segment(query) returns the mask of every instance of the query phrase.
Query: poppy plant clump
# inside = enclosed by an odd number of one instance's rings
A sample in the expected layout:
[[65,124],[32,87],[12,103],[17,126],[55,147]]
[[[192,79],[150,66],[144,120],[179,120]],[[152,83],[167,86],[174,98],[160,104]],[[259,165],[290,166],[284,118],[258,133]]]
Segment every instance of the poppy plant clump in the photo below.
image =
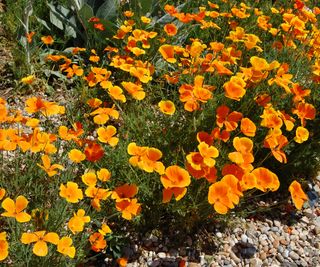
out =
[[[291,196],[292,205],[299,211],[309,201],[301,175],[309,178],[308,167],[314,168],[319,140],[320,31],[319,26],[320,10],[309,1],[297,0],[284,3],[276,1],[272,7],[265,0],[258,3],[230,1],[187,1],[182,5],[163,5],[156,17],[136,11],[130,1],[120,1],[117,17],[110,21],[97,15],[83,19],[84,12],[79,12],[80,25],[84,28],[83,38],[61,42],[60,31],[45,32],[47,27],[42,27],[42,32],[35,32],[34,24],[22,35],[23,43],[33,51],[41,51],[41,59],[15,84],[31,93],[19,109],[12,98],[0,98],[0,224],[4,227],[0,235],[0,262],[4,264],[25,265],[80,265],[98,253],[119,255],[119,246],[131,233],[117,232],[124,224],[127,229],[149,229],[151,224],[170,217],[176,226],[182,227],[220,219],[220,215],[250,212],[259,206],[255,200],[262,195],[269,199]],[[71,89],[63,92],[65,99],[52,90],[57,84]],[[118,264],[124,267],[131,258],[118,258]],[[277,199],[277,207],[282,208],[283,199]],[[72,42],[80,47],[63,47]],[[50,89],[47,94],[43,93],[44,88]],[[285,194],[272,194],[278,190]]]

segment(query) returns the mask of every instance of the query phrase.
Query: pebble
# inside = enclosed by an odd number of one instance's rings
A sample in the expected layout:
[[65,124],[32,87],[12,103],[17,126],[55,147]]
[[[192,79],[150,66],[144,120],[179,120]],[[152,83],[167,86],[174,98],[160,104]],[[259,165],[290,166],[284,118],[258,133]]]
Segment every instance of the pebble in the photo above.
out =
[[265,252],[261,252],[260,254],[260,258],[261,260],[265,260],[267,258],[267,254]]
[[281,254],[277,254],[276,258],[278,259],[281,264],[284,260],[283,256]]
[[273,223],[275,226],[280,227],[281,225],[280,221],[276,220],[274,220]]
[[279,246],[279,240],[275,239],[272,244],[275,249],[277,249]]
[[276,227],[271,227],[270,230],[274,232],[278,232],[279,230],[279,228],[275,226]]
[[298,260],[300,257],[296,252],[292,251],[290,251],[289,255],[291,259],[296,260]]
[[241,236],[241,241],[245,243],[249,242],[248,241],[248,239],[247,235],[243,234]]
[[235,263],[238,264],[242,261],[236,256],[234,252],[230,251],[230,256]]
[[284,258],[288,258],[289,254],[289,251],[286,249],[285,249],[282,254],[282,255]]
[[158,257],[162,259],[165,258],[166,258],[166,253],[162,252],[159,252],[157,255]]
[[222,238],[223,236],[221,232],[217,232],[216,235],[218,238]]
[[257,258],[254,258],[250,260],[250,265],[248,266],[253,267],[261,267],[263,263],[261,259]]
[[283,239],[281,239],[280,242],[282,245],[288,245],[289,243],[287,240]]
[[[297,211],[297,216],[292,224],[289,227],[285,222],[288,218],[284,217],[284,221],[266,219],[266,221],[237,219],[237,227],[228,231],[222,231],[222,227],[214,227],[210,230],[210,234],[216,232],[214,237],[211,242],[219,250],[215,252],[210,252],[204,256],[203,251],[199,251],[195,248],[197,236],[187,236],[185,239],[185,246],[173,249],[169,238],[166,244],[161,239],[151,235],[144,237],[140,246],[133,247],[123,253],[128,255],[140,253],[139,259],[135,263],[129,262],[127,267],[158,267],[162,266],[167,267],[178,267],[180,259],[183,258],[186,262],[186,266],[197,267],[216,267],[220,266],[229,267],[274,267],[278,266],[285,267],[293,267],[300,266],[305,267],[314,266],[318,266],[320,259],[320,218],[316,212],[320,210],[317,202],[313,210],[305,209],[301,211]],[[256,253],[250,257],[244,257],[242,253],[243,247],[247,244],[252,244],[256,249]],[[187,261],[192,259],[192,263]]]

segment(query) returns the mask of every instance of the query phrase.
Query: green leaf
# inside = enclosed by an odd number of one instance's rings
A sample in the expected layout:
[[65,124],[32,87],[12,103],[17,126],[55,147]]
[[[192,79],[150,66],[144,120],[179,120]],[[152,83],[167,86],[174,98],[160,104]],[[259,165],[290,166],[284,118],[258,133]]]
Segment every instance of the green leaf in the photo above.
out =
[[64,20],[68,20],[67,18],[69,11],[69,10],[62,6],[61,5],[55,6],[52,4],[48,3],[47,5],[49,6],[50,10],[49,17],[50,15],[50,22],[55,26],[61,30],[65,29],[64,28]]
[[153,3],[155,1],[149,0],[131,0],[129,4],[131,10],[135,13],[137,13],[141,15],[145,15],[150,12],[152,11]]
[[51,29],[47,23],[47,22],[43,20],[36,16],[35,15],[36,20],[44,26],[47,30],[51,31]]
[[93,10],[89,5],[85,3],[79,11],[78,14],[83,22],[87,22],[90,18],[94,16],[94,14]]
[[97,11],[96,16],[103,19],[110,20],[114,19],[118,16],[118,12],[120,4],[120,0],[106,0],[99,8]]

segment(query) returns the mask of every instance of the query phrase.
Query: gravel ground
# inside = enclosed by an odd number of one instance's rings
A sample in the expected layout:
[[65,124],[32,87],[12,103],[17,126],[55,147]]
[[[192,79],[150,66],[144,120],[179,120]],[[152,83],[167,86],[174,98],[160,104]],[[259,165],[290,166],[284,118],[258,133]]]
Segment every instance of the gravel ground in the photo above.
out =
[[[274,266],[293,267],[297,266],[308,267],[313,267],[320,266],[320,203],[318,198],[312,209],[309,207],[299,211],[294,211],[285,215],[278,215],[247,219],[235,217],[232,223],[226,228],[222,228],[215,224],[210,231],[202,230],[195,236],[186,236],[183,241],[181,246],[177,248],[172,248],[172,244],[175,237],[171,233],[171,237],[164,237],[158,238],[157,235],[149,234],[135,241],[123,251],[124,256],[129,258],[127,267],[143,267],[148,266],[155,267],[159,266],[170,267],[180,267],[184,266],[195,267],[241,266],[250,267],[265,267]],[[199,238],[205,237],[210,247],[205,250],[197,249]],[[320,175],[314,187],[315,192],[319,195],[320,191]],[[102,266],[115,266],[106,261]]]
[[[300,266],[320,266],[320,208],[312,210],[310,208],[302,211],[300,220],[293,225],[289,226],[279,220],[259,220],[241,219],[237,222],[238,226],[232,230],[222,232],[216,231],[213,237],[213,241],[217,246],[217,250],[212,254],[202,252],[192,248],[193,239],[187,236],[186,243],[189,243],[190,247],[184,246],[178,249],[172,249],[168,250],[167,246],[160,244],[156,236],[151,235],[147,238],[144,238],[141,245],[133,245],[125,249],[124,253],[129,259],[128,267],[149,266],[153,267],[160,266],[175,267],[186,266],[193,267],[208,266],[212,267],[221,266],[244,266],[248,267],[271,266],[285,266],[289,267]],[[138,256],[134,254],[139,254],[138,258],[134,261],[130,263],[130,259]]]

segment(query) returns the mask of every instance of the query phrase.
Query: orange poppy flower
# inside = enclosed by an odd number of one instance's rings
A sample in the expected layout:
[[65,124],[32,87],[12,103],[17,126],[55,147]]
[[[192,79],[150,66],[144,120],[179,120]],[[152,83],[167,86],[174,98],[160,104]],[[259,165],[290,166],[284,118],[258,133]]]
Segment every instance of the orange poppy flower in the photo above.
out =
[[129,163],[133,166],[138,166],[139,161],[141,161],[141,157],[146,154],[147,148],[148,147],[142,147],[135,145],[137,144],[133,142],[128,145],[127,150],[128,154],[132,156],[129,160]]
[[287,132],[288,131],[291,131],[294,127],[294,125],[295,119],[293,118],[288,114],[283,111],[281,111],[280,110],[279,115],[283,121],[286,127]]
[[123,90],[118,86],[112,86],[108,88],[108,92],[111,98],[113,98],[113,99],[121,101],[123,103],[127,102],[126,101],[126,98],[124,94],[123,95]]
[[86,156],[86,155],[79,150],[77,149],[72,149],[68,154],[69,159],[73,162],[78,163],[82,162],[81,161],[85,160]]
[[256,188],[260,190],[261,191],[266,192],[269,188],[269,190],[274,191],[278,190],[280,183],[278,178],[276,174],[265,168],[261,167],[255,169],[250,173],[256,177]]
[[31,217],[30,215],[22,211],[27,208],[28,202],[28,201],[25,197],[20,195],[21,196],[18,196],[15,202],[10,198],[9,197],[3,200],[2,204],[1,205],[4,210],[5,208],[5,212],[0,215],[6,217],[11,217],[15,218],[18,222],[22,223],[30,221]]
[[101,229],[99,229],[99,233],[100,233],[104,236],[108,234],[112,233],[112,231],[108,225],[104,223],[101,225]]
[[105,29],[104,25],[101,23],[95,23],[94,26],[94,28],[100,30],[100,31],[104,31]]
[[69,129],[65,126],[60,126],[58,131],[59,133],[60,138],[67,141],[73,140],[77,142],[79,139],[78,137],[82,135],[84,132],[82,124],[79,122],[77,122],[72,125],[73,127],[73,129]]
[[130,82],[123,82],[121,83],[124,88],[133,98],[137,100],[141,100],[145,98],[145,92],[144,92],[142,87],[141,84],[138,84]]
[[219,156],[219,152],[217,148],[213,146],[209,146],[207,143],[203,142],[202,142],[198,145],[198,149],[200,153],[203,158],[203,163],[209,167],[213,167],[214,166],[216,162],[215,161],[213,158],[217,158]]
[[131,75],[139,79],[139,81],[143,83],[147,83],[152,80],[152,77],[149,69],[142,67],[131,67],[130,70],[129,69]]
[[159,106],[161,112],[168,115],[172,115],[174,114],[176,109],[174,103],[172,101],[168,100],[163,100],[158,103],[158,107]]
[[137,201],[137,199],[126,199],[116,202],[116,209],[122,213],[122,218],[127,219],[125,220],[130,220],[135,216],[136,216],[140,213],[141,209],[141,203],[140,205]]
[[242,118],[241,123],[240,129],[243,134],[250,137],[254,137],[256,133],[256,126],[253,121],[252,121],[248,118]]
[[6,190],[4,188],[0,188],[0,199],[1,201],[4,197],[6,193]]
[[98,172],[97,170],[97,176],[100,181],[105,182],[109,181],[111,176],[111,172],[109,170],[105,168],[101,168]]
[[307,129],[303,127],[299,126],[298,128],[297,126],[296,133],[296,137],[295,135],[294,140],[298,143],[302,143],[308,140],[309,136],[309,132],[308,129]]
[[119,258],[118,260],[117,258],[117,262],[119,266],[120,267],[126,267],[127,265],[128,259],[126,258]]
[[109,121],[110,117],[117,119],[119,118],[119,112],[112,107],[113,108],[98,108],[89,114],[92,116],[94,116],[94,123],[103,125]]
[[95,162],[100,160],[104,155],[104,150],[101,145],[95,142],[88,142],[87,146],[86,146],[84,151],[86,159],[91,162]]
[[66,109],[62,106],[57,105],[55,102],[53,102],[45,101],[38,97],[31,97],[25,101],[25,106],[26,104],[25,110],[30,114],[35,113],[40,111],[43,115],[48,116],[59,114],[64,114],[65,110]]
[[250,64],[251,62],[252,68],[256,71],[263,71],[268,70],[270,66],[269,65],[267,61],[263,58],[260,58],[256,56],[252,56],[250,59]]
[[101,210],[101,206],[100,201],[102,200],[106,200],[111,194],[111,192],[110,191],[106,189],[100,188],[93,186],[89,186],[85,191],[85,195],[88,197],[92,198],[91,203],[92,207],[99,211]]
[[250,173],[247,173],[243,175],[241,180],[240,182],[241,190],[243,191],[255,188],[257,186],[257,182],[256,177],[254,174]]
[[104,235],[98,232],[91,234],[88,241],[91,243],[91,249],[96,252],[100,252],[102,250],[106,248],[107,244],[106,240],[104,240]]
[[27,42],[30,44],[31,42],[32,44],[32,39],[35,33],[36,32],[31,31],[33,32],[30,32],[26,33]]
[[178,187],[174,187],[172,188],[167,188],[163,190],[163,198],[162,203],[167,203],[171,201],[173,194],[174,196],[176,201],[178,201],[184,197],[187,192],[187,188],[183,187],[183,188]]
[[239,101],[244,96],[246,92],[245,88],[246,86],[246,82],[241,78],[236,76],[232,76],[230,80],[223,85],[225,92],[225,96],[231,99],[233,99]]
[[35,243],[33,249],[33,253],[38,256],[45,257],[48,253],[48,249],[47,242],[57,245],[59,241],[59,237],[57,233],[51,232],[50,232],[46,234],[46,231],[36,231],[38,232],[30,233],[23,233],[21,237],[21,241],[24,245],[25,244]]
[[228,195],[229,199],[231,200],[233,204],[238,204],[239,202],[239,197],[244,195],[242,193],[240,190],[239,180],[233,175],[231,174],[227,175],[225,175],[221,180],[221,181],[229,186],[229,190]]
[[76,251],[75,247],[73,246],[72,245],[73,242],[71,238],[69,237],[62,237],[59,241],[57,245],[57,250],[58,252],[71,258],[74,258]]
[[50,156],[44,155],[41,157],[43,164],[43,166],[39,164],[36,164],[47,173],[49,177],[51,177],[57,174],[57,169],[62,170],[64,170],[64,168],[63,166],[59,164],[55,164],[51,165],[51,161],[49,157]]
[[109,125],[106,127],[100,127],[97,129],[98,139],[100,142],[109,144],[110,146],[114,147],[118,144],[119,140],[119,138],[113,136],[118,132],[114,126]]
[[143,170],[147,172],[151,172],[155,171],[162,175],[164,172],[165,167],[164,167],[163,163],[158,160],[160,160],[162,156],[162,152],[158,149],[150,147],[148,147],[144,155],[143,154],[138,163],[138,167]]
[[168,62],[171,63],[175,63],[177,61],[174,56],[174,46],[170,45],[162,45],[159,49],[159,51],[164,59]]
[[151,19],[145,16],[141,16],[140,20],[144,23],[147,24],[149,24],[151,21]]
[[81,178],[84,184],[88,186],[95,186],[97,182],[97,177],[95,173],[91,171],[90,171],[86,173],[81,176]]
[[54,40],[51,35],[47,35],[49,36],[45,36],[41,37],[41,41],[45,44],[48,45],[52,45],[54,42]]
[[78,203],[80,199],[81,201],[83,198],[83,194],[81,189],[79,187],[78,189],[78,184],[73,182],[67,182],[67,184],[66,186],[62,184],[60,186],[60,190],[59,195],[67,200],[68,202],[73,203]]
[[233,162],[239,165],[244,164],[244,165],[252,163],[254,160],[254,158],[252,154],[253,144],[252,140],[248,138],[244,137],[240,138],[236,136],[233,140],[233,145],[237,152],[232,152],[228,154],[229,159]]
[[81,209],[79,209],[69,221],[68,223],[68,227],[72,232],[74,234],[78,233],[83,231],[85,223],[89,223],[90,221],[90,216],[85,216],[85,210]]
[[263,113],[260,117],[262,118],[261,125],[261,126],[269,128],[281,128],[283,124],[283,122],[281,118],[281,116],[278,111],[277,111],[271,106],[267,106],[266,108],[265,106]]
[[288,138],[283,135],[282,134],[280,129],[273,129],[265,138],[264,143],[264,147],[269,148],[270,148],[273,155],[279,162],[283,163],[287,163],[287,160],[286,155],[282,149],[282,148],[288,144]]
[[233,209],[234,205],[228,196],[229,188],[229,186],[225,183],[221,181],[217,182],[216,182],[209,187],[208,198],[208,200],[209,204],[213,205],[216,212],[220,214],[225,214],[227,213],[229,209]]
[[160,177],[161,182],[164,187],[167,188],[171,188],[178,187],[182,188],[188,186],[191,182],[190,176],[188,172],[184,169],[176,165],[166,167],[165,174]]
[[75,75],[78,76],[82,76],[84,71],[82,71],[84,70],[77,65],[75,64],[71,64],[73,65],[63,71],[67,73],[67,78],[71,78]]
[[6,239],[6,232],[1,232],[0,235],[0,261],[2,261],[8,257],[9,251],[9,245]]
[[168,25],[167,23],[164,27],[164,30],[168,36],[175,36],[177,33],[177,28],[174,24],[170,23]]
[[100,99],[96,98],[91,98],[93,99],[89,99],[87,102],[88,105],[92,108],[98,108],[102,103],[102,101]]
[[35,80],[35,76],[33,75],[28,75],[30,76],[23,77],[21,80],[22,83],[25,84],[31,85]]
[[295,180],[290,184],[289,189],[289,191],[291,195],[292,199],[293,202],[296,208],[300,210],[302,207],[305,201],[309,200],[307,196],[302,189],[301,184]]

